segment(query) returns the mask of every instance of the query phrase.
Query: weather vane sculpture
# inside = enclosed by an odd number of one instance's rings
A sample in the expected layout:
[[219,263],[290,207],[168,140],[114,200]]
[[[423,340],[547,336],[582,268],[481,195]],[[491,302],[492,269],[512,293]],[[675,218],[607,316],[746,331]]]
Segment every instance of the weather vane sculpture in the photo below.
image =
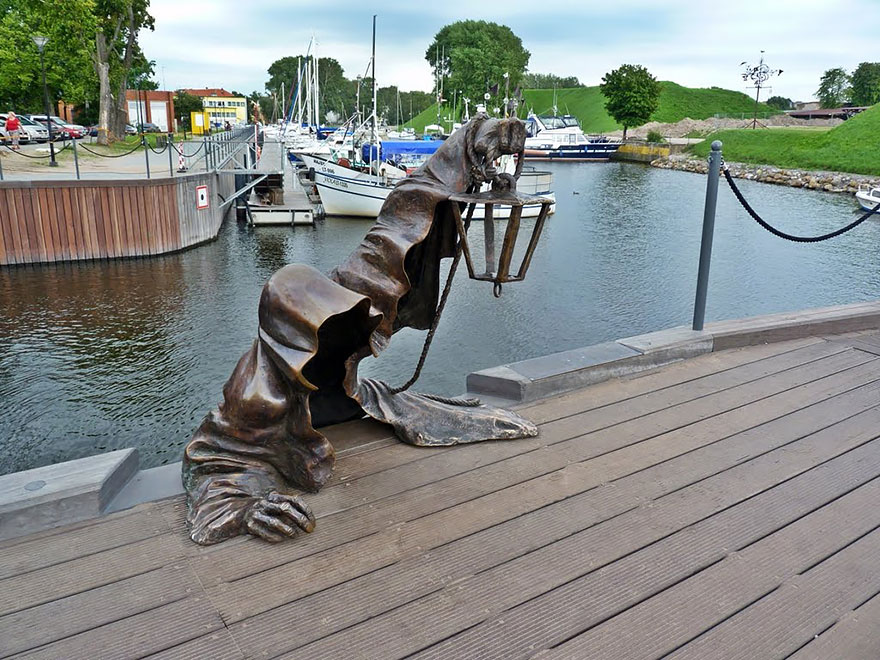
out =
[[[462,255],[472,278],[491,281],[498,296],[504,283],[523,280],[552,200],[516,193],[526,134],[524,123],[517,119],[492,119],[480,113],[445,141],[426,164],[394,188],[365,239],[345,261],[326,276],[308,265],[288,265],[273,274],[260,295],[257,336],[223,388],[223,402],[205,418],[184,451],[183,478],[188,497],[188,522],[192,540],[205,545],[248,533],[274,542],[314,528],[315,518],[297,492],[318,490],[330,477],[335,461],[333,446],[315,427],[365,416],[390,425],[401,440],[414,445],[439,446],[536,436],[536,426],[513,412],[487,406],[474,399],[451,399],[406,391],[418,376]],[[405,327],[430,330],[415,376],[399,388],[380,381],[357,378],[358,362],[385,349],[395,332]],[[523,204],[543,205],[518,270],[513,260]],[[485,264],[471,252],[466,233],[476,204],[484,205]],[[493,209],[501,203],[511,208],[496,256]],[[503,155],[519,155],[515,174],[499,173],[494,163]],[[442,296],[440,292],[440,261],[453,258]]]
[[781,69],[777,70],[772,70],[764,61],[764,51],[761,49],[761,55],[758,65],[753,65],[749,64],[745,61],[741,62],[740,66],[744,66],[745,68],[742,74],[743,81],[752,81],[752,87],[756,90],[753,120],[751,123],[751,128],[756,129],[758,125],[767,128],[757,120],[758,107],[761,90],[771,77],[781,75],[783,71]]

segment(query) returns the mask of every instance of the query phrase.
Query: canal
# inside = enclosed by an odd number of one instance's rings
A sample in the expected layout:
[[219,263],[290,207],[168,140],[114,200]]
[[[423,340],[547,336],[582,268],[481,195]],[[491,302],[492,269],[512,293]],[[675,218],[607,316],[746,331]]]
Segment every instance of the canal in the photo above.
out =
[[[257,302],[262,285],[275,270],[290,262],[305,262],[327,272],[361,240],[370,222],[329,218],[313,228],[247,228],[228,221],[216,242],[178,254],[148,259],[0,269],[0,474],[130,446],[140,448],[142,465],[153,466],[178,460],[192,430],[221,397],[221,388],[241,354],[251,345],[257,330]],[[468,280],[462,265],[417,389],[450,395],[462,393],[466,374],[482,368],[691,322],[706,178],[701,176],[631,164],[563,164],[551,164],[559,206],[548,222],[526,282],[506,285],[501,299],[492,298],[491,284]],[[706,320],[740,317],[880,298],[880,222],[871,220],[849,234],[818,245],[793,244],[771,236],[745,215],[722,180]],[[787,232],[822,234],[852,220],[857,207],[850,197],[746,182],[740,186],[758,212]],[[363,361],[362,373],[401,384],[411,374],[421,349],[424,333],[404,330],[379,359]]]

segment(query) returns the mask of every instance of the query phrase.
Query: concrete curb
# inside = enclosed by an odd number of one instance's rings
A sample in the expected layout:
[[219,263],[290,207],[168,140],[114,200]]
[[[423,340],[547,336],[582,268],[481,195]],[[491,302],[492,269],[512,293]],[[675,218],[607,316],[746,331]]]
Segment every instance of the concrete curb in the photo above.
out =
[[39,531],[96,517],[104,513],[109,503],[138,471],[138,450],[130,448],[16,473],[0,476],[0,540],[10,539]]
[[467,391],[471,395],[518,403],[525,403],[588,386],[612,378],[635,373],[710,352],[826,334],[835,334],[880,328],[880,301],[875,301],[711,323],[703,331],[697,332],[682,326],[499,366],[469,374],[467,378]]

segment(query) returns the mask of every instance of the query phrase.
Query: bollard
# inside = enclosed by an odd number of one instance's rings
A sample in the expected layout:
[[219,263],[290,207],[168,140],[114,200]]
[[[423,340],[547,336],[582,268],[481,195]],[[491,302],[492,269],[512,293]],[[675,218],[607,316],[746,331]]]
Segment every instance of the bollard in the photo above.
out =
[[710,265],[716,212],[718,186],[722,161],[722,142],[717,140],[712,143],[708,163],[708,177],[704,210],[701,246],[697,286],[694,309],[693,324],[692,328],[696,331],[703,331]]
[[146,175],[147,179],[151,179],[149,160],[149,150],[147,141],[146,136],[142,134],[142,145],[144,149],[146,168]]
[[2,166],[2,156],[0,156],[0,181],[3,181],[4,179],[3,171]]
[[173,133],[168,134],[168,140],[166,144],[166,149],[168,153],[168,159],[170,176],[173,178],[174,176],[174,170],[172,153],[173,147]]
[[72,141],[72,145],[75,164],[76,178],[78,181],[80,178],[80,169],[78,159],[77,142],[75,138]]

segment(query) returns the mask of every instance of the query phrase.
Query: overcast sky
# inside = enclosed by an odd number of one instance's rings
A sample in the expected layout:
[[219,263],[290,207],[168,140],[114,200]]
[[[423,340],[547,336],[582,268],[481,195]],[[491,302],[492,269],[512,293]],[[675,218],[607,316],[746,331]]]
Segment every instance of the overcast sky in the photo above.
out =
[[350,79],[364,72],[370,58],[371,14],[378,13],[377,76],[380,85],[396,84],[402,89],[432,90],[432,77],[424,55],[438,29],[455,20],[482,19],[508,25],[531,53],[529,71],[577,76],[583,84],[596,85],[606,72],[624,63],[643,64],[658,78],[697,88],[713,86],[746,91],[739,64],[744,60],[756,63],[763,48],[767,63],[784,73],[772,81],[772,93],[803,101],[813,98],[823,70],[842,66],[850,72],[862,61],[880,61],[880,0],[716,0],[659,2],[646,0],[555,0],[551,2],[447,0],[438,2],[388,0],[378,3],[350,0],[215,0],[200,2],[183,0],[150,0],[156,31],[142,33],[141,42],[147,57],[156,61],[156,79],[166,87],[222,87],[248,93],[264,89],[269,64],[280,57],[304,53],[312,34],[317,38],[319,55],[337,58]]

